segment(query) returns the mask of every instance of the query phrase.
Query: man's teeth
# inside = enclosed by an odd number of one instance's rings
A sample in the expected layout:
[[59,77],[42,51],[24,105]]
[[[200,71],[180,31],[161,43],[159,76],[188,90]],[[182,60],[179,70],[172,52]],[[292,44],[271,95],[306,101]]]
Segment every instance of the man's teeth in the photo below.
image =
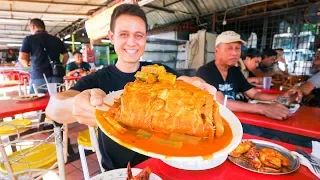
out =
[[125,50],[127,53],[132,54],[136,53],[138,51],[136,50]]

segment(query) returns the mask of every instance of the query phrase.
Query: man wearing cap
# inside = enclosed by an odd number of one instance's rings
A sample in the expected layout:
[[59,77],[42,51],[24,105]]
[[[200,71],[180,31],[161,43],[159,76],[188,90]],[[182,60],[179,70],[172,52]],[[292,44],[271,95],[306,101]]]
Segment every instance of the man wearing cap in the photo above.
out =
[[[217,100],[222,104],[224,100],[224,96],[228,97],[227,106],[228,108],[233,111],[261,114],[271,118],[280,120],[285,119],[289,116],[289,112],[288,108],[281,104],[276,103],[268,104],[251,104],[239,101],[236,100],[236,95],[241,92],[251,99],[271,101],[279,99],[279,95],[268,94],[257,91],[245,78],[238,67],[234,67],[240,58],[241,52],[241,44],[246,44],[246,41],[241,40],[240,35],[232,31],[225,31],[218,36],[216,40],[215,55],[215,60],[199,68],[196,75],[206,81],[207,83],[213,85],[218,90],[217,95]],[[282,95],[287,97],[294,96],[297,101],[300,101],[301,95],[295,88]]]

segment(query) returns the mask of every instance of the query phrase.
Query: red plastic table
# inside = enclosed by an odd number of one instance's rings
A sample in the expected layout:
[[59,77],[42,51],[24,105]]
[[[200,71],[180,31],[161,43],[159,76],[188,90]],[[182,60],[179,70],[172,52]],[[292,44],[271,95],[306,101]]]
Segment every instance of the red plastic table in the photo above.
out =
[[256,88],[258,91],[270,94],[274,94],[279,95],[284,93],[284,91],[279,91],[281,90],[271,88],[271,89]]
[[6,100],[0,100],[0,118],[10,117],[15,115],[18,114],[34,111],[38,111],[45,110],[46,106],[47,107],[50,97],[51,96],[47,95],[45,97],[35,100],[30,101],[26,101]]
[[241,122],[242,123],[256,126],[261,127],[277,130],[290,133],[320,139],[320,108],[316,108],[303,106],[298,109],[296,113],[290,116],[288,119],[280,121],[269,118],[261,115],[246,113],[235,112],[234,114],[238,117]]
[[[305,166],[301,165],[297,171],[290,174],[282,175],[269,175],[261,174],[249,171],[238,166],[234,164],[228,160],[221,165],[215,168],[207,170],[197,171],[191,171],[178,169],[167,165],[160,160],[151,158],[136,166],[136,168],[141,168],[150,167],[153,172],[165,180],[194,180],[196,179],[207,180],[266,180],[272,179],[273,180],[314,180],[318,178],[312,174]],[[245,134],[243,138],[256,139],[260,139],[276,143],[285,147],[290,150],[294,149],[294,145],[279,142],[250,135]],[[310,152],[310,149],[306,149],[306,150]]]

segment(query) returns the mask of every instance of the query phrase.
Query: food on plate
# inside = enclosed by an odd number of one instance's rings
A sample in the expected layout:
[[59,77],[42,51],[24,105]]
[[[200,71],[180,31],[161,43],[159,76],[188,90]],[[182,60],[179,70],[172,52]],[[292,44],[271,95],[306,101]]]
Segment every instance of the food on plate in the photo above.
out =
[[241,142],[235,150],[230,153],[231,156],[234,157],[239,157],[244,153],[248,151],[253,145],[254,147],[254,144],[250,141],[243,141],[245,142]]
[[239,160],[244,161],[251,167],[252,167],[259,171],[264,172],[285,172],[289,170],[290,162],[289,158],[284,156],[279,152],[278,151],[271,148],[261,147],[257,147],[253,142],[249,141],[244,141],[239,144],[237,148],[229,154],[231,156],[235,158],[239,158]]
[[130,161],[127,166],[127,176],[126,180],[149,180],[149,177],[151,173],[151,169],[148,167],[144,168],[138,175],[134,176],[133,177],[131,168],[130,163]]
[[39,96],[37,95],[22,95],[24,96],[19,96],[19,99],[31,99],[36,98]]
[[225,130],[219,111],[219,107],[213,96],[207,92],[191,85],[183,81],[176,80],[176,76],[167,72],[163,66],[155,65],[141,67],[143,69],[135,74],[136,80],[126,85],[120,99],[116,99],[114,104],[110,106],[109,112],[104,114],[105,119],[114,130],[121,133],[125,133],[128,128],[132,128],[141,129],[154,132],[168,133],[176,133],[211,139],[222,136]]

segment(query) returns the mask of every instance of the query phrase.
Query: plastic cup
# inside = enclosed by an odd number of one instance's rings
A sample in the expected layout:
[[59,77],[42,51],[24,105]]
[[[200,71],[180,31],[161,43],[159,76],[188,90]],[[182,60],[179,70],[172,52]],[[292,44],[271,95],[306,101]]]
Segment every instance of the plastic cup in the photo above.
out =
[[50,96],[51,96],[57,93],[58,91],[57,90],[58,84],[56,83],[48,83],[47,86],[48,91]]
[[266,89],[270,89],[271,85],[272,77],[263,77],[263,88]]

